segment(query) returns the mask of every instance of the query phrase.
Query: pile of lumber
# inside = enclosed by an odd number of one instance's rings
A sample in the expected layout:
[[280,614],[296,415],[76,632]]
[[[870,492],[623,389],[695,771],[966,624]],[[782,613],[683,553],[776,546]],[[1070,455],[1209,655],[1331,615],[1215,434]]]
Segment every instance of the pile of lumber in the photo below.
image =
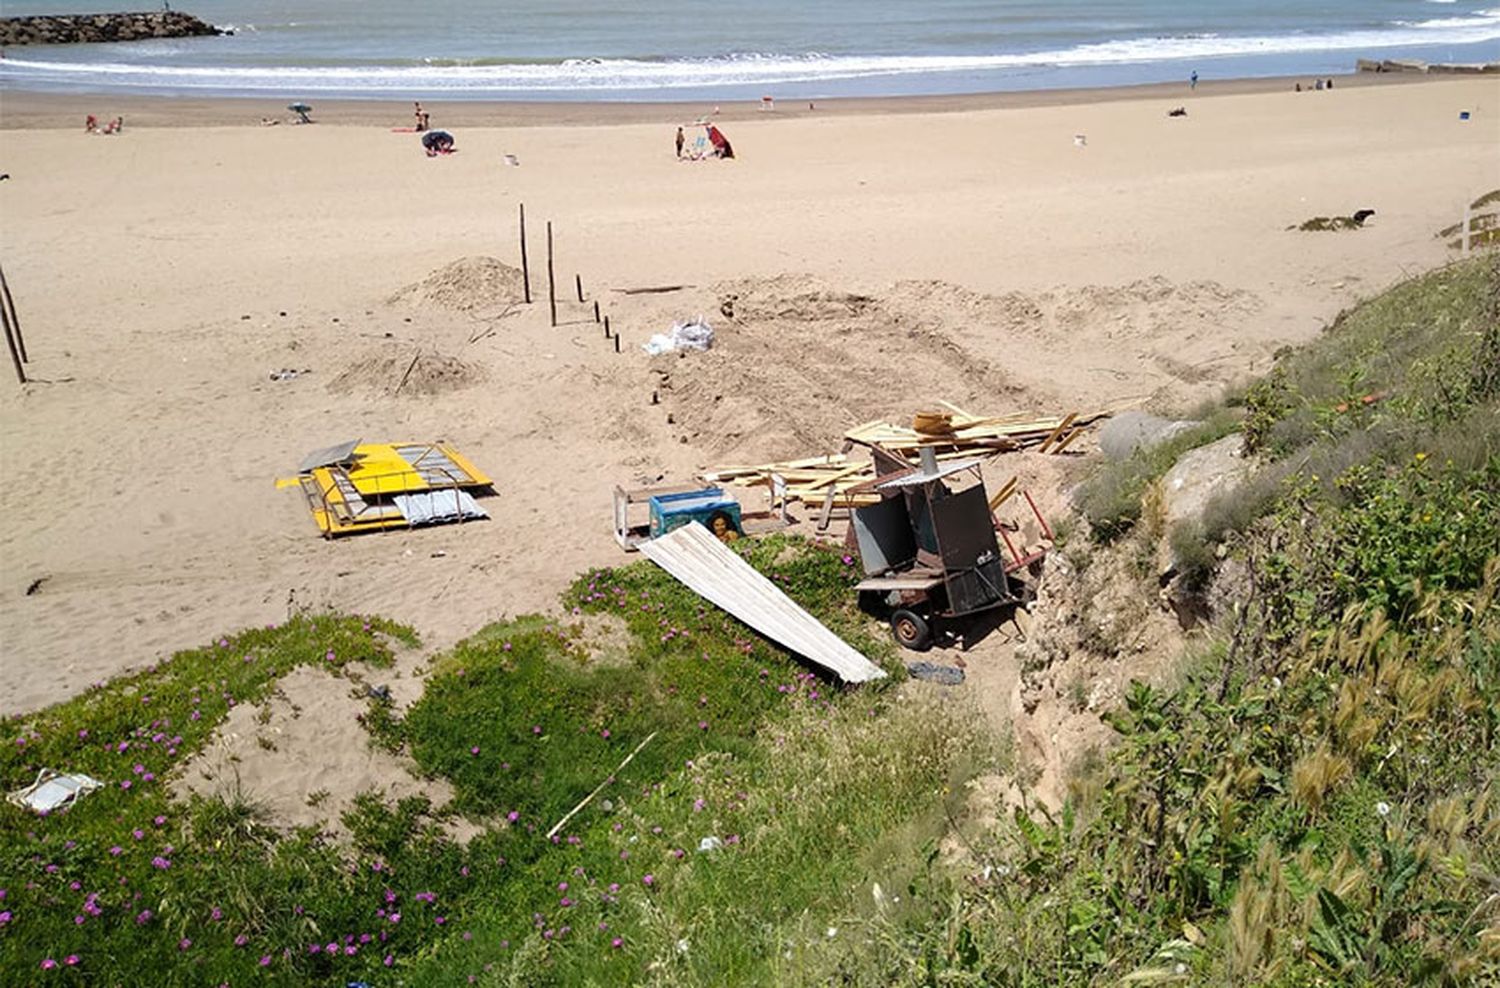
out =
[[846,433],[846,439],[861,445],[878,446],[890,451],[904,452],[929,447],[973,453],[987,450],[1004,451],[1035,447],[1041,452],[1061,452],[1082,433],[1083,427],[1101,416],[1072,413],[1062,417],[1038,417],[1027,414],[991,417],[973,415],[948,402],[939,402],[946,412],[919,412],[914,418],[914,429],[878,420],[855,427]]
[[[1064,451],[1099,414],[1043,418],[1026,414],[995,417],[976,416],[944,401],[944,412],[919,412],[912,421],[921,430],[876,420],[847,431],[845,449],[852,451],[854,446],[878,447],[915,465],[920,449],[930,446],[939,461],[976,457],[1023,449],[1054,453]],[[706,482],[770,486],[773,500],[798,501],[830,507],[853,508],[879,502],[880,496],[872,484],[876,476],[872,456],[844,452],[775,463],[714,468],[700,475]]]

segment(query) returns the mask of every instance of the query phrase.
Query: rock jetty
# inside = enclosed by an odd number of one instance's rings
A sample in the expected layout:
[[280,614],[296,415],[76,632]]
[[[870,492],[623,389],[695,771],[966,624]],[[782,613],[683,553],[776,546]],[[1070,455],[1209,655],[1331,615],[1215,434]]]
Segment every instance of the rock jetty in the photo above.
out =
[[31,16],[0,18],[0,46],[113,42],[166,38],[218,35],[226,33],[190,14],[172,11],[153,12]]
[[1390,59],[1378,60],[1359,58],[1356,62],[1357,71],[1363,72],[1386,73],[1455,74],[1500,74],[1500,62],[1480,63],[1433,63],[1412,59]]

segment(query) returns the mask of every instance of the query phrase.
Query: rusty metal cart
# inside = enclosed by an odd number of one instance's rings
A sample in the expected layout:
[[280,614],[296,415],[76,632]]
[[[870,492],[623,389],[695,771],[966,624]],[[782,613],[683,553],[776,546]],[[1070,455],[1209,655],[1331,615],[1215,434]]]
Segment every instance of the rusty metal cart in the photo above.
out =
[[872,484],[882,496],[881,502],[855,510],[851,523],[866,577],[856,587],[866,610],[887,614],[895,640],[905,648],[924,652],[933,645],[936,622],[963,618],[1022,601],[999,549],[994,521],[977,458],[939,463],[929,450],[924,450],[920,468],[894,472]]

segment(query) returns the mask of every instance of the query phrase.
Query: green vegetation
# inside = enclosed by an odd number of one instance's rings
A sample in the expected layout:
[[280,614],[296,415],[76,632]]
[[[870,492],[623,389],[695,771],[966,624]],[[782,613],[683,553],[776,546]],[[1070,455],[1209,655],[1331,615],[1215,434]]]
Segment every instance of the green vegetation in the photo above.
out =
[[1239,421],[1233,410],[1222,406],[1208,408],[1201,423],[1185,430],[1163,443],[1138,449],[1123,460],[1103,466],[1090,475],[1080,487],[1076,500],[1076,507],[1090,523],[1092,536],[1098,541],[1111,542],[1126,534],[1141,519],[1146,492],[1184,453],[1232,434],[1239,428]]
[[1320,232],[1354,230],[1363,227],[1361,223],[1348,216],[1336,216],[1334,217],[1317,217],[1311,218],[1294,227],[1288,227],[1289,230],[1293,229],[1304,232]]
[[860,982],[1008,984],[1455,985],[1500,982],[1500,753],[1500,438],[1496,410],[1500,397],[1500,269],[1478,261],[1416,279],[1342,317],[1321,341],[1289,355],[1247,394],[1247,442],[1272,457],[1250,492],[1231,496],[1210,522],[1247,571],[1240,600],[1175,690],[1135,686],[1111,721],[1121,740],[1106,764],[1076,778],[1073,798],[1060,814],[1018,811],[980,856],[986,867],[978,887],[934,873],[929,915],[883,926],[876,950],[847,960]]
[[[947,825],[948,794],[1004,756],[962,708],[910,698],[894,704],[889,689],[834,689],[646,563],[584,576],[569,593],[567,623],[527,618],[490,627],[437,660],[425,694],[402,718],[377,700],[364,719],[379,746],[409,750],[424,770],[452,781],[455,807],[438,813],[424,797],[391,802],[366,793],[344,817],[349,843],[334,843],[311,829],[279,834],[262,819],[251,792],[174,802],[161,783],[206,741],[232,705],[264,699],[278,677],[301,663],[390,662],[390,642],[415,643],[410,631],[372,619],[321,617],[245,633],[5,726],[16,738],[0,765],[6,787],[27,783],[41,766],[87,771],[110,785],[65,811],[43,819],[11,806],[0,809],[0,967],[29,983],[132,983],[151,970],[154,984],[347,983],[449,984],[469,975],[487,984],[720,984],[804,979],[848,918],[873,910],[872,881],[900,888]],[[890,646],[854,609],[853,569],[840,554],[777,537],[741,546],[752,562],[861,649],[895,669]],[[628,628],[620,649],[593,656],[585,631],[590,621]],[[461,845],[443,827],[456,811],[485,825],[482,833]],[[551,837],[552,826],[602,783],[599,795]]]
[[[1500,244],[1500,214],[1493,210],[1485,211],[1487,207],[1500,203],[1500,189],[1495,189],[1479,197],[1471,203],[1469,221],[1469,245],[1471,249]],[[1463,249],[1463,222],[1445,228],[1438,232],[1437,236],[1448,241],[1447,245],[1453,250]]]

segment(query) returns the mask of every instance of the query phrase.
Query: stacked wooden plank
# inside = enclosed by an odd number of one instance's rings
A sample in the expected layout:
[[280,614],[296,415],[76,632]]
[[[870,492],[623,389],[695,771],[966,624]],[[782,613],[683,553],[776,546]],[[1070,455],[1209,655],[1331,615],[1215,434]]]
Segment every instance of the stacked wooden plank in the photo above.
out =
[[1043,452],[1059,452],[1079,435],[1083,426],[1099,416],[1093,415],[1081,419],[1077,412],[1061,417],[1039,417],[1025,413],[1006,416],[976,416],[948,402],[939,402],[948,410],[944,413],[919,412],[914,421],[921,429],[896,425],[882,420],[869,422],[848,431],[845,437],[855,443],[899,452],[931,447],[940,450],[958,450],[971,454],[988,449],[1002,452],[1036,446]]
[[[914,463],[922,448],[932,448],[939,461],[988,455],[1027,448],[1045,452],[1061,452],[1077,438],[1083,427],[1099,415],[1047,417],[1024,414],[1005,416],[976,416],[944,401],[945,412],[919,412],[913,421],[921,430],[878,420],[860,425],[846,432],[846,449],[856,445],[879,448]],[[870,456],[850,452],[766,464],[718,467],[700,475],[706,482],[770,486],[773,502],[793,500],[830,507],[853,508],[878,502],[881,496],[869,486],[876,476]]]

